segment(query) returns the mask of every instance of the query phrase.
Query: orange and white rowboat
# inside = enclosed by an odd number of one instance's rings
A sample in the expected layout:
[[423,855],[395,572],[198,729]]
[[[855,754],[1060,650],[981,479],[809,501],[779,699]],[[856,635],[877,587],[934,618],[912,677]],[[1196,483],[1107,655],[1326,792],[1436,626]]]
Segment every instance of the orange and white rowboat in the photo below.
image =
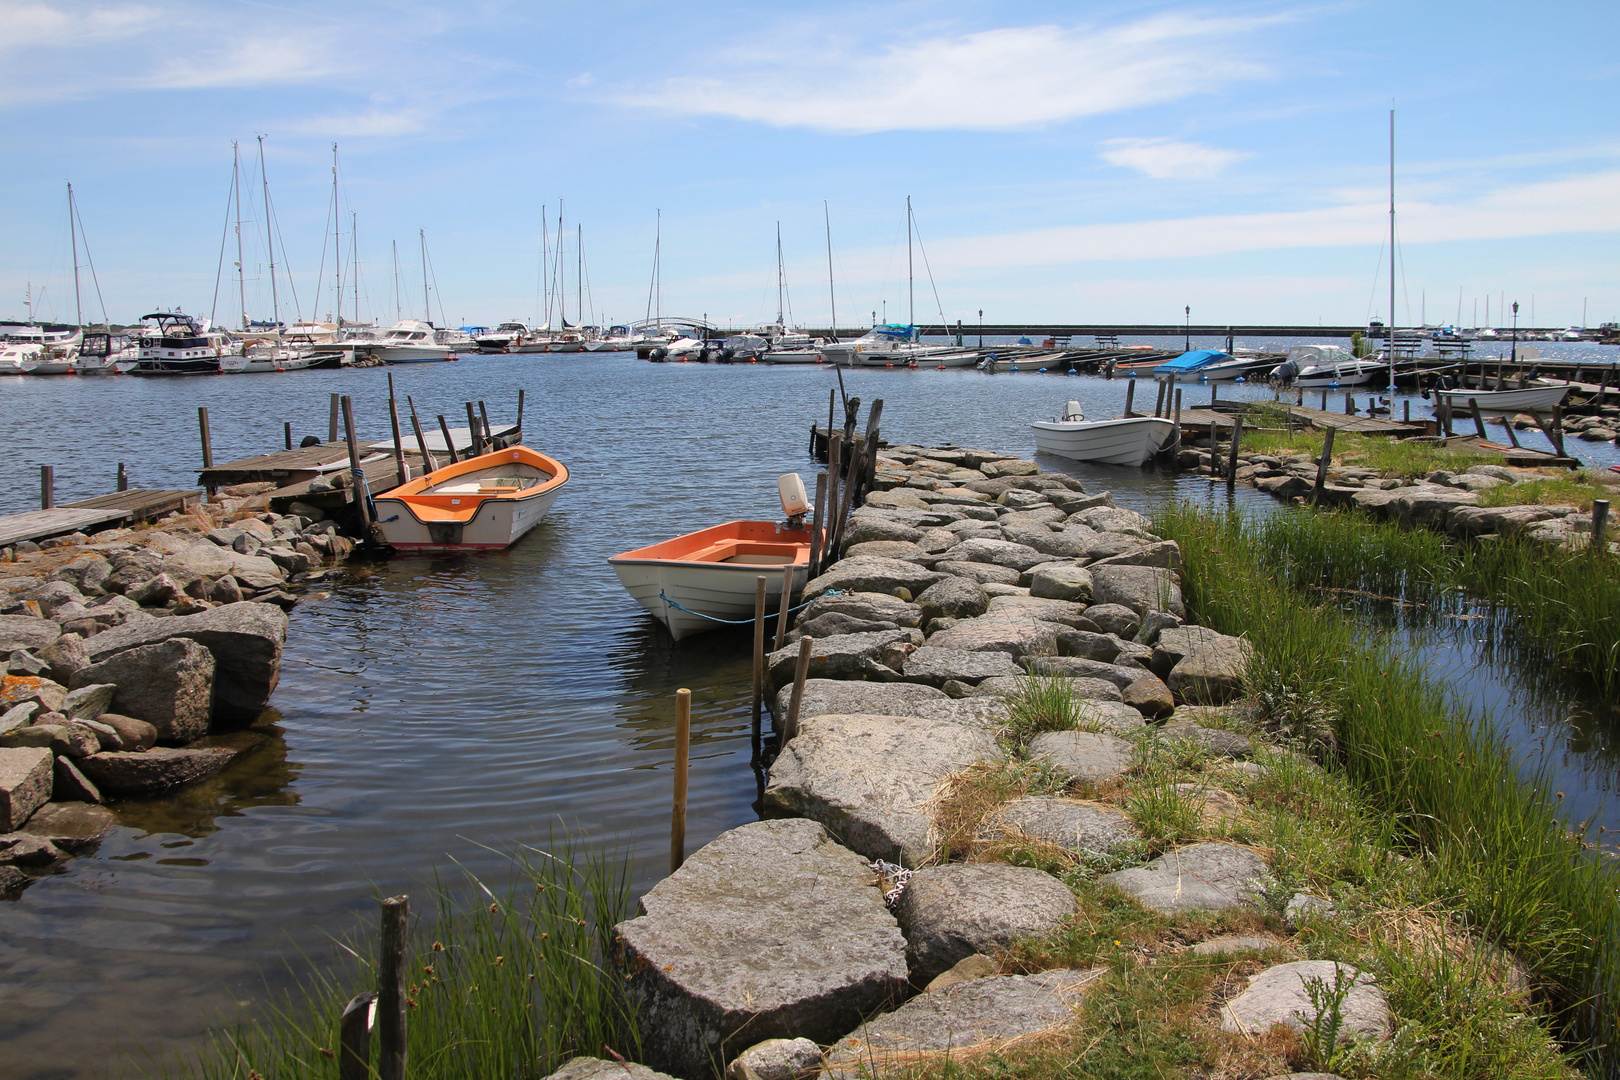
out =
[[570,478],[567,468],[557,460],[521,445],[464,459],[419,477],[374,498],[378,525],[389,545],[402,550],[425,552],[504,549],[540,523]]

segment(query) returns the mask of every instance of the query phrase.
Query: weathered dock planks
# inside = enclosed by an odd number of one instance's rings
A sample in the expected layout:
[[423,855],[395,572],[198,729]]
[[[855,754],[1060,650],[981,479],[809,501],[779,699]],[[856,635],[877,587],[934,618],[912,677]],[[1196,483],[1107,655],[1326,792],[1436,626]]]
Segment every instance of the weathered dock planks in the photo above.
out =
[[47,509],[0,516],[0,546],[45,539],[78,531],[135,521],[147,521],[181,508],[202,496],[201,490],[155,490],[131,489]]

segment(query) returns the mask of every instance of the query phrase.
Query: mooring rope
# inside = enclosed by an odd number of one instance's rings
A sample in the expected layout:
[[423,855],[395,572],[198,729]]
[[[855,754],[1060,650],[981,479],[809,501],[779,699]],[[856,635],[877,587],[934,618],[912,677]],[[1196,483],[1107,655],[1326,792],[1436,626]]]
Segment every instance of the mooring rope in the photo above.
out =
[[[676,609],[703,619],[727,625],[752,625],[755,621],[754,617],[738,620],[727,620],[711,616],[688,609],[670,598],[662,590],[658,597],[668,605]],[[788,608],[789,613],[800,610],[815,601],[811,600]],[[830,590],[822,596],[842,595],[844,590]]]

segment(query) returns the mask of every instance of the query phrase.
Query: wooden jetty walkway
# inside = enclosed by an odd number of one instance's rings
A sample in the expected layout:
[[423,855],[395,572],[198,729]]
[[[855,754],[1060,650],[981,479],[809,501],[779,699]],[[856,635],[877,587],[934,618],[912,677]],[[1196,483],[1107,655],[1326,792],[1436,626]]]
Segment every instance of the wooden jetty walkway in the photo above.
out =
[[0,516],[0,547],[27,541],[36,541],[75,532],[155,519],[174,510],[179,510],[203,496],[201,490],[158,490],[130,489],[71,503],[17,514]]

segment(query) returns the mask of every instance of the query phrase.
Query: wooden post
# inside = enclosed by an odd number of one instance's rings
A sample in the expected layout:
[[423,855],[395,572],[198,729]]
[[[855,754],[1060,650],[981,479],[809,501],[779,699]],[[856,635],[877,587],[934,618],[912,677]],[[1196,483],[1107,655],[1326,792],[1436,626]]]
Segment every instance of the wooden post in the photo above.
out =
[[198,416],[203,464],[204,469],[212,469],[213,461],[210,430],[208,416],[208,411],[206,407],[198,407]]
[[1214,410],[1218,400],[1217,384],[1213,381],[1210,382],[1211,397],[1209,406],[1211,410]]
[[518,388],[516,428],[516,436],[521,443],[523,437],[523,431],[522,427],[525,401],[525,392],[524,388]]
[[1403,401],[1403,422],[1407,424],[1411,424],[1411,402],[1409,398]]
[[1227,489],[1229,493],[1235,489],[1235,476],[1238,466],[1238,459],[1243,423],[1243,418],[1241,412],[1234,417],[1234,426],[1230,449],[1226,482]]
[[1183,393],[1182,389],[1177,389],[1175,393],[1174,406],[1174,414],[1175,436],[1174,449],[1179,450],[1182,442],[1182,427],[1181,420]]
[[1156,379],[1157,389],[1156,398],[1153,415],[1156,418],[1161,416],[1165,401],[1166,381]]
[[828,474],[823,470],[816,475],[816,490],[807,575],[812,578],[817,575],[822,548],[825,499],[828,487]]
[[483,436],[473,403],[469,401],[465,403],[465,410],[472,441],[472,456],[480,456],[486,452]]
[[671,832],[670,872],[674,873],[684,863],[685,837],[688,795],[691,691],[681,687],[676,694],[676,716],[674,780]]
[[848,474],[841,490],[830,547],[836,552],[840,547],[843,533],[853,505],[857,477],[863,465],[864,457],[864,437],[857,435],[854,439],[854,446],[850,458]]
[[338,440],[339,420],[341,406],[340,401],[341,397],[340,393],[331,393],[330,398],[329,431],[328,443],[333,443]]
[[869,409],[865,443],[867,450],[865,458],[865,467],[862,473],[862,488],[856,495],[863,498],[865,493],[869,492],[875,480],[876,452],[879,440],[879,430],[883,404],[883,399],[874,399]]
[[496,449],[494,442],[494,434],[488,416],[484,401],[478,400],[479,415],[486,442],[486,448],[492,451]]
[[827,437],[829,441],[828,446],[828,453],[830,459],[830,441],[832,434],[835,411],[836,397],[836,390],[829,388],[829,417],[826,432]]
[[1517,436],[1515,427],[1510,416],[1505,415],[1502,417],[1503,421],[1504,430],[1510,442],[1515,448],[1519,448],[1520,444]]
[[124,462],[119,462],[117,467],[116,482],[116,490],[120,491],[124,491],[128,490],[128,477],[126,467]]
[[457,463],[458,457],[450,432],[443,414],[438,414],[437,419],[446,445],[450,463]]
[[284,443],[285,449],[289,450],[293,449],[292,440],[292,426],[291,422],[284,422]]
[[389,397],[388,395],[389,412],[394,448],[394,457],[396,468],[396,486],[403,484],[409,479],[404,459],[403,443],[392,376],[390,371],[388,376]]
[[1563,458],[1568,456],[1565,449],[1564,434],[1562,423],[1562,410],[1561,405],[1555,404],[1552,408],[1552,421],[1551,430],[1554,437],[1553,441],[1559,457]]
[[1327,411],[1328,397],[1328,391],[1323,388],[1321,396],[1321,402],[1320,411]]
[[1133,410],[1134,399],[1136,388],[1136,378],[1130,378],[1127,383],[1127,389],[1124,413],[1124,418],[1129,418],[1134,415]]
[[1336,429],[1330,427],[1325,430],[1323,449],[1313,489],[1312,504],[1319,504],[1332,459],[1332,449]]
[[436,469],[436,462],[428,450],[420,422],[411,396],[407,394],[407,401],[413,429],[422,459],[424,474],[430,473]]
[[809,667],[813,645],[813,639],[807,635],[801,636],[788,715],[780,733],[784,741],[796,737],[804,689]]
[[1470,397],[1469,400],[1470,411],[1474,420],[1478,437],[1482,440],[1488,440],[1488,436],[1480,409],[1476,398]]
[[50,465],[42,465],[40,473],[41,477],[41,509],[48,509],[54,508],[54,467]]
[[1176,385],[1177,381],[1175,374],[1171,374],[1166,383],[1163,418],[1170,418],[1172,409],[1172,405],[1175,398],[1177,389]]
[[1592,551],[1600,553],[1607,551],[1606,538],[1606,528],[1610,505],[1610,501],[1605,499],[1595,499],[1593,503],[1592,516]]
[[752,711],[753,721],[757,725],[760,719],[764,693],[764,658],[765,618],[767,579],[763,574],[756,577],[756,596],[753,645],[753,692]]
[[380,1044],[377,1067],[377,1080],[404,1080],[406,1061],[406,957],[408,922],[408,896],[401,895],[382,900],[377,1002],[377,1024]]
[[1356,409],[1353,395],[1347,392],[1345,396],[1345,411],[1346,415],[1355,415]]
[[790,563],[784,566],[776,633],[772,651],[781,649],[784,643],[792,597],[795,568],[794,564]]
[[374,1075],[371,1069],[371,1036],[378,995],[374,992],[366,992],[353,997],[344,1008],[340,1020],[339,1080],[369,1080]]
[[1452,407],[1449,398],[1440,398],[1439,417],[1441,428],[1441,435],[1446,438],[1452,437]]
[[826,536],[823,542],[821,556],[821,564],[823,571],[836,557],[836,551],[833,544],[841,477],[843,437],[841,432],[833,434],[829,428],[828,459],[827,512],[825,524]]
[[346,394],[341,397],[341,404],[345,427],[345,436],[349,456],[352,499],[358,511],[362,528],[362,538],[369,541],[371,521],[369,505],[362,488],[360,462],[357,439],[355,432],[351,399]]

